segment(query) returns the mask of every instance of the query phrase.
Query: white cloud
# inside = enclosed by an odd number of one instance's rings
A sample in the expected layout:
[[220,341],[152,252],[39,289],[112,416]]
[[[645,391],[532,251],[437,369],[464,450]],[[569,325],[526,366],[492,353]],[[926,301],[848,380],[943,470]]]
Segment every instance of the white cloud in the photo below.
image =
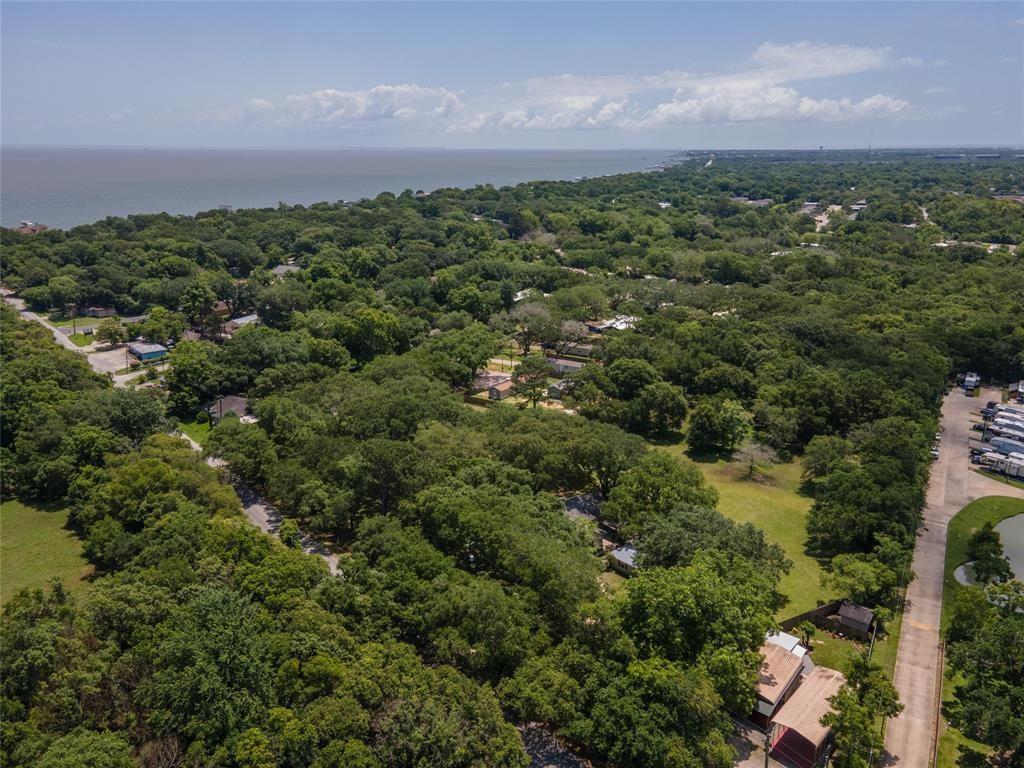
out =
[[652,74],[620,74],[586,76],[569,73],[500,84],[470,92],[414,84],[380,85],[364,90],[325,89],[272,100],[256,99],[218,114],[217,119],[284,126],[347,125],[390,120],[421,124],[454,132],[583,130],[609,128],[644,130],[682,123],[729,123],[802,120],[833,121],[903,117],[914,113],[911,105],[903,99],[880,93],[866,96],[836,95],[820,99],[800,92],[796,87],[800,82],[827,80],[900,66],[923,66],[924,62],[914,58],[892,59],[889,49],[804,42],[784,44],[765,42],[754,50],[743,65],[730,72],[698,73],[671,70]]
[[224,121],[264,122],[279,126],[324,125],[346,125],[361,122],[388,120],[407,120],[425,114],[443,117],[451,114],[461,107],[456,94],[443,88],[431,88],[413,84],[379,85],[366,90],[350,90],[324,89],[302,94],[293,94],[276,101],[259,98],[251,99],[240,107],[218,113],[215,117]]
[[939,95],[952,93],[951,89],[943,87],[933,87],[933,88],[924,89],[923,93],[929,95]]

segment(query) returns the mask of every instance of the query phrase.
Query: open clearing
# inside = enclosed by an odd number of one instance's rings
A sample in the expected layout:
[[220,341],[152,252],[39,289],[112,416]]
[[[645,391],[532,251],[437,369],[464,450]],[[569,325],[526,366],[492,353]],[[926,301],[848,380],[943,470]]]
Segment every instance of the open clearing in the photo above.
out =
[[15,500],[0,503],[0,600],[5,603],[22,588],[42,588],[52,577],[59,577],[73,594],[88,587],[87,578],[94,568],[83,557],[81,543],[73,533],[65,528],[68,516],[66,509],[47,510],[27,505]]
[[[790,598],[790,603],[779,612],[777,618],[784,618],[813,608],[829,600],[829,596],[820,583],[822,570],[818,561],[805,553],[806,519],[812,500],[800,494],[802,466],[798,459],[771,467],[752,480],[742,479],[742,470],[721,459],[699,459],[695,460],[709,484],[717,489],[720,496],[718,508],[724,515],[738,522],[750,522],[766,531],[769,540],[782,546],[794,566],[781,582],[779,590]],[[686,459],[684,444],[662,447],[666,451]]]

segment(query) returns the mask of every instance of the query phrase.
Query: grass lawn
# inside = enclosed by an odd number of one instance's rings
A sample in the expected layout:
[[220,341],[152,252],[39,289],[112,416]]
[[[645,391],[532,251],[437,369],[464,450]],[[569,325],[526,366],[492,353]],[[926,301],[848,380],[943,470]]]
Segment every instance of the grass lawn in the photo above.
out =
[[65,318],[55,319],[55,316],[51,316],[46,319],[53,325],[59,327],[73,326],[73,323],[94,324],[98,323],[98,318],[82,316],[73,318]]
[[[802,468],[799,460],[773,466],[760,479],[746,480],[741,478],[741,471],[724,460],[698,459],[697,466],[702,470],[708,483],[718,490],[720,497],[718,508],[724,515],[738,522],[750,522],[765,530],[769,540],[782,546],[794,566],[781,582],[779,590],[790,598],[790,603],[780,611],[777,618],[784,618],[808,610],[828,601],[830,596],[820,585],[822,569],[818,561],[805,553],[806,517],[813,500],[799,493]],[[685,459],[685,444],[662,446],[661,448]]]
[[[1019,514],[1024,514],[1024,500],[998,496],[990,496],[973,501],[962,509],[949,523],[944,569],[944,582],[942,620],[943,630],[948,625],[949,611],[955,596],[964,587],[957,582],[954,574],[957,567],[968,561],[966,549],[969,537],[987,521],[995,524],[1004,519]],[[988,748],[966,737],[958,730],[949,726],[942,720],[942,732],[939,739],[936,764],[938,768],[955,768],[962,747],[988,754]],[[952,679],[947,670],[943,683],[943,702],[953,701],[956,681]]]
[[200,423],[193,419],[188,421],[179,420],[178,424],[181,431],[193,440],[201,445],[205,445],[205,442],[212,428],[210,422]]
[[68,338],[78,347],[85,347],[90,345],[94,341],[95,337],[90,335],[90,336],[80,333],[70,334]]
[[986,522],[995,524],[1004,519],[1019,514],[1024,514],[1024,500],[998,496],[988,496],[974,501],[963,508],[949,523],[947,534],[947,544],[944,571],[943,612],[942,620],[944,630],[948,621],[948,613],[956,593],[963,588],[956,580],[954,574],[956,568],[968,561],[967,544],[970,536]]
[[983,469],[971,469],[973,471],[995,481],[1019,488],[1024,488],[1024,482],[1017,479],[1008,478],[1004,475]]
[[611,570],[606,570],[599,575],[598,579],[602,588],[607,594],[612,595],[616,594],[624,588],[626,581],[625,577]]
[[847,662],[863,650],[861,646],[850,640],[838,638],[827,634],[820,629],[811,640],[812,659],[816,665],[823,666],[841,671],[845,670]]
[[15,500],[0,503],[0,600],[5,603],[22,588],[42,588],[52,576],[61,578],[71,593],[80,592],[88,587],[87,577],[92,573],[93,568],[82,555],[81,541],[65,527],[69,514],[63,509],[49,510],[30,506]]

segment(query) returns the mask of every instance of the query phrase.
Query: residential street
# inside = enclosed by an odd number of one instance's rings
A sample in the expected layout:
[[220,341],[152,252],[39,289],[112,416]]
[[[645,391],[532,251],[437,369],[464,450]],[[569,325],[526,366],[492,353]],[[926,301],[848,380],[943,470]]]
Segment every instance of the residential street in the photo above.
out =
[[940,626],[947,525],[950,519],[970,501],[984,496],[997,495],[1024,498],[1024,490],[989,479],[972,470],[968,458],[971,411],[978,411],[988,400],[1001,398],[997,390],[983,390],[979,398],[968,398],[957,388],[944,399],[941,423],[944,429],[939,459],[933,463],[927,491],[927,500],[912,566],[917,578],[909,584],[893,682],[906,709],[887,724],[885,744],[891,763],[904,768],[930,768],[938,723],[938,699],[941,688]]

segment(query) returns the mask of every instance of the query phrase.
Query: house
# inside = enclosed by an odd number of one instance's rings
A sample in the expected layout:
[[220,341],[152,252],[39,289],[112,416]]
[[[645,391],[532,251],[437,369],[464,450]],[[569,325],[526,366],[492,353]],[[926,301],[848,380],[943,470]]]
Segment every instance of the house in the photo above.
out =
[[802,205],[798,212],[799,213],[813,216],[818,210],[821,204],[817,201],[805,201]]
[[611,568],[624,576],[630,576],[636,571],[638,567],[635,562],[637,551],[634,547],[628,545],[624,545],[611,551],[608,556],[608,561]]
[[593,356],[595,345],[584,343],[569,343],[563,347],[563,354],[571,356],[589,358]]
[[34,235],[48,230],[49,226],[28,221],[21,221],[19,227],[12,227],[11,230],[20,234],[27,235]]
[[746,204],[756,207],[765,207],[770,206],[773,202],[773,200],[768,198],[763,198],[757,199],[748,200]]
[[513,302],[517,303],[535,294],[536,290],[533,288],[525,288],[513,294]]
[[488,389],[488,397],[492,400],[502,400],[512,395],[514,385],[513,380],[509,379],[491,385]]
[[602,520],[600,515],[603,498],[597,491],[586,494],[582,494],[562,500],[564,513],[570,520],[579,521],[588,521],[594,524],[597,536],[596,547],[599,551],[606,553],[610,552],[618,547],[619,533],[616,527]]
[[128,345],[129,353],[140,362],[146,362],[159,359],[163,357],[168,353],[168,349],[164,346],[159,344],[140,342],[134,342]]
[[874,615],[872,610],[866,607],[855,604],[845,600],[840,606],[838,611],[839,631],[850,636],[866,640],[870,639],[872,627],[874,622]]
[[206,406],[205,409],[209,415],[212,424],[218,424],[226,415],[233,414],[241,419],[245,417],[249,414],[249,406],[246,398],[239,395],[221,396]]
[[198,341],[202,339],[202,334],[196,331],[192,330],[185,330],[182,335],[181,340],[186,341]]
[[550,384],[547,389],[547,395],[550,399],[557,400],[561,400],[566,392],[567,392],[570,384],[568,381],[563,379]]
[[667,209],[672,207],[671,203],[667,201],[660,201],[657,203],[660,209]]
[[253,313],[231,319],[222,326],[222,331],[225,335],[229,336],[237,331],[241,328],[259,322],[259,318],[257,314]]
[[853,203],[849,206],[851,211],[858,212],[866,208],[868,204],[866,199],[861,199]]
[[803,657],[778,644],[765,641],[759,650],[762,657],[762,662],[759,668],[755,708],[750,717],[753,722],[763,728],[768,727],[774,714],[789,697],[797,687],[803,666]]
[[765,642],[771,644],[777,645],[798,656],[801,660],[802,670],[802,674],[808,674],[815,666],[807,648],[800,642],[799,638],[784,631],[780,631],[773,634],[767,635]]
[[625,330],[633,328],[639,319],[633,316],[619,315],[613,318],[601,320],[587,321],[585,324],[590,332],[599,334],[609,330]]
[[114,316],[116,312],[115,308],[111,306],[88,306],[82,310],[82,314],[87,317],[104,318]]
[[838,671],[824,667],[816,667],[801,683],[777,711],[772,720],[769,731],[769,740],[772,752],[776,752],[788,763],[803,768],[811,768],[827,752],[831,735],[831,728],[821,724],[822,717],[833,710],[829,701],[845,683],[845,677]]
[[219,317],[226,318],[230,316],[230,308],[227,302],[223,300],[218,300],[212,307],[212,313]]
[[272,274],[275,278],[280,279],[292,272],[300,271],[302,267],[291,263],[286,263],[274,267],[271,271]]
[[580,370],[587,364],[581,361],[555,357],[548,357],[547,361],[555,376],[564,376]]

